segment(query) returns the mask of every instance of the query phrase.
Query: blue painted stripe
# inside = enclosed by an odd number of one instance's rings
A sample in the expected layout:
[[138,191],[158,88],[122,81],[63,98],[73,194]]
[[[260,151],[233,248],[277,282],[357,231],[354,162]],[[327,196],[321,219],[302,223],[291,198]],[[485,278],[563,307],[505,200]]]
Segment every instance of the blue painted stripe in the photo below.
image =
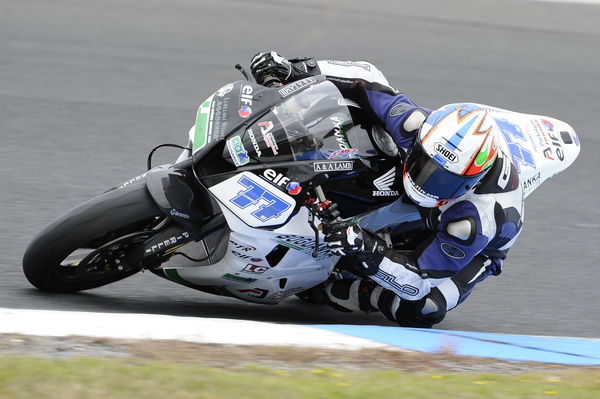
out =
[[449,143],[453,145],[455,148],[459,148],[457,147],[467,134],[470,129],[477,118],[477,115],[474,115],[471,119],[470,121],[469,121],[464,125],[450,138]]
[[438,154],[435,154],[433,158],[438,164],[442,166],[442,167],[446,165],[447,161],[446,159],[442,157]]
[[458,331],[379,326],[330,325],[315,325],[315,327],[356,337],[364,338],[390,345],[418,351],[434,353],[446,350],[450,350],[458,355],[494,358],[513,361],[526,361],[575,365],[600,365],[600,340],[577,338],[547,337]]

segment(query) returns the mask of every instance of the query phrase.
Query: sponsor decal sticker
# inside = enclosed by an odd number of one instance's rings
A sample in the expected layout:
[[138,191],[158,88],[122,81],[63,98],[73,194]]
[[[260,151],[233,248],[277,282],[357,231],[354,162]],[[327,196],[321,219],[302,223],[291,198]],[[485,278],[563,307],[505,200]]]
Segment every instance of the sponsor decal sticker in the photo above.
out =
[[298,287],[294,288],[282,291],[279,292],[270,296],[269,299],[281,299],[305,290],[305,288],[303,287]]
[[238,276],[230,273],[227,273],[221,276],[221,277],[225,279],[237,282],[250,283],[257,281],[257,279],[255,278],[250,278]]
[[169,213],[170,213],[170,215],[186,219],[190,219],[190,217],[189,215],[185,213],[175,209],[171,209]]
[[230,83],[217,90],[216,94],[221,97],[222,97],[230,93],[234,86],[232,83]]
[[241,253],[235,250],[231,250],[232,254],[242,259],[257,263],[263,262],[263,259],[249,255]]
[[342,159],[348,159],[359,158],[359,150],[354,148],[347,148],[349,149],[344,149],[336,150],[329,154],[328,159],[335,159],[333,158]]
[[290,178],[287,177],[280,173],[278,173],[272,169],[266,169],[263,173],[263,177],[277,186],[280,187],[290,182]]
[[301,185],[297,182],[289,182],[291,183],[287,184],[286,189],[290,195],[296,195],[300,193],[302,189]]
[[[311,255],[314,249],[315,241],[314,237],[310,238],[306,237],[288,234],[279,235],[274,238],[276,242],[284,246],[298,251],[308,255]],[[325,259],[333,256],[331,252],[326,243],[320,243],[316,259],[319,260]]]
[[257,156],[260,157],[262,156],[262,151],[261,153],[260,147],[258,143],[254,134],[253,130],[251,128],[247,130],[247,133],[252,143],[252,144]]
[[523,188],[524,193],[531,191],[541,184],[541,174],[539,171],[538,173],[522,182]]
[[269,267],[259,265],[251,264],[247,264],[242,271],[244,272],[251,273],[256,273],[261,274],[269,270]]
[[252,113],[253,98],[252,95],[253,90],[252,86],[248,85],[243,85],[240,90],[240,100],[241,106],[238,112],[241,118],[248,118]]
[[278,150],[279,148],[275,139],[271,131],[273,129],[274,125],[272,121],[265,121],[263,122],[259,122],[258,125],[259,126],[266,146],[271,149],[273,155],[278,155]]
[[209,188],[210,191],[221,204],[227,208],[242,221],[252,227],[264,227],[282,224],[286,222],[292,214],[296,205],[295,199],[286,193],[274,187],[255,174],[247,171],[243,171]]
[[279,88],[279,93],[283,99],[316,82],[317,80],[312,77],[302,79],[291,83],[287,85],[280,89]]
[[295,203],[292,198],[280,192],[275,192],[272,188],[266,187],[262,183],[255,180],[257,177],[249,173],[241,175],[236,182],[237,186],[242,188],[234,197],[228,201],[244,212],[244,216],[254,219],[260,222],[266,222],[273,219],[277,220],[285,214],[290,213],[292,207]]
[[183,231],[180,235],[171,237],[163,241],[153,245],[145,250],[146,253],[152,253],[158,250],[163,250],[176,244],[185,239],[191,238],[190,237],[189,233]]
[[251,115],[252,111],[252,110],[250,107],[246,106],[242,106],[238,111],[239,116],[243,118],[247,118]]
[[439,143],[435,143],[434,148],[435,151],[448,161],[452,163],[456,163],[458,160],[458,158],[456,154],[442,144],[443,143],[437,142]]
[[229,240],[233,247],[241,251],[247,252],[256,250],[256,247],[251,246],[237,243],[232,240]]
[[[560,139],[551,131],[548,135],[549,135],[551,142],[552,145],[555,151],[557,158],[562,162],[565,158]],[[546,154],[546,150],[549,150],[547,149],[543,151],[545,156]]]
[[373,185],[378,189],[373,191],[373,196],[399,196],[399,192],[396,190],[392,190],[391,186],[392,186],[395,180],[396,176],[396,168],[394,167],[381,176],[373,181]]
[[302,189],[298,182],[291,182],[289,178],[280,173],[277,172],[272,169],[267,169],[262,173],[264,178],[278,187],[283,189],[285,187],[288,193],[292,195],[296,195],[300,193]]
[[213,139],[220,140],[224,137],[228,126],[228,111],[230,98],[227,97],[223,98],[216,95],[213,100],[210,110],[208,128],[208,143],[212,143]]
[[119,189],[126,187],[132,184],[142,180],[148,173],[149,172],[146,172],[129,180],[121,184],[118,188]]
[[313,168],[315,172],[326,172],[347,171],[352,171],[354,166],[354,161],[323,161],[321,162],[313,162]]
[[239,136],[235,136],[227,141],[227,147],[234,163],[238,167],[247,164],[250,160],[241,140]]
[[341,150],[346,150],[350,149],[350,145],[348,144],[347,139],[344,132],[343,126],[344,122],[344,118],[338,117],[329,117],[334,126],[334,135],[339,146]]
[[193,150],[194,152],[204,147],[209,141],[208,133],[209,117],[212,102],[214,95],[212,95],[202,103],[198,109],[196,117],[195,129],[194,134],[194,141]]
[[466,255],[465,254],[461,249],[451,244],[447,243],[442,243],[441,246],[442,251],[449,257],[455,259],[464,259]]
[[[520,143],[527,143],[527,139],[519,126],[504,119],[496,119],[496,124],[501,130],[506,143],[507,143],[512,160],[516,167],[518,172],[520,172],[522,167],[525,166],[536,168],[535,160],[533,154],[524,146]],[[544,135],[540,127],[538,134],[541,140]],[[536,121],[534,122],[539,124],[540,124]],[[540,145],[544,145],[541,142]]]
[[[237,290],[238,292],[248,294],[248,296],[261,299],[266,297],[268,295],[269,291],[264,289],[257,288],[254,288],[250,289],[245,289]],[[254,295],[249,295],[251,294],[256,294]]]
[[554,131],[554,125],[549,121],[545,119],[541,119],[542,123],[546,126],[549,131],[552,132]]

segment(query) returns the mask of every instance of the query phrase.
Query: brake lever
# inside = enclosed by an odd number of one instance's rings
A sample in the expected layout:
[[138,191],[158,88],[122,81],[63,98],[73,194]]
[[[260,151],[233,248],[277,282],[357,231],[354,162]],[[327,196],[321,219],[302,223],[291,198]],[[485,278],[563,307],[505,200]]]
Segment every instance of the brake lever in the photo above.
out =
[[314,248],[312,254],[311,254],[313,258],[317,258],[318,254],[319,246],[319,232],[318,228],[314,225],[314,221],[316,213],[311,206],[308,206],[309,212],[309,217],[308,221],[311,228],[314,231],[315,235],[315,243]]
[[337,210],[337,205],[326,199],[324,192],[321,186],[319,185],[314,187],[317,197],[318,198],[308,198],[305,203],[309,211],[309,217],[308,221],[311,228],[315,234],[315,245],[312,254],[313,258],[318,257],[319,243],[319,229],[314,225],[315,217],[318,215],[323,224],[332,224],[343,219],[339,218],[340,213]]
[[241,72],[246,79],[247,81],[252,82],[252,80],[248,74],[247,73],[245,69],[238,63],[234,67]]

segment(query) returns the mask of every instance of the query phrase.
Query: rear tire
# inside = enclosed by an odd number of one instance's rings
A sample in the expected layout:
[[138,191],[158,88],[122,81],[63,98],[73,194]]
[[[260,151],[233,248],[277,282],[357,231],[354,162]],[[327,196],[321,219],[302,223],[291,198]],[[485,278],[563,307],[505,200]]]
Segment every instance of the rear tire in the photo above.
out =
[[78,265],[71,264],[67,265],[60,264],[79,248],[90,248],[95,249],[126,235],[145,230],[155,222],[157,217],[163,214],[151,197],[144,183],[138,183],[102,194],[76,207],[54,221],[41,232],[30,244],[23,257],[23,270],[30,283],[41,290],[62,293],[80,291],[102,286],[135,274],[140,268],[130,267],[120,270],[111,267],[105,272],[101,269],[93,273],[82,273],[77,271]]

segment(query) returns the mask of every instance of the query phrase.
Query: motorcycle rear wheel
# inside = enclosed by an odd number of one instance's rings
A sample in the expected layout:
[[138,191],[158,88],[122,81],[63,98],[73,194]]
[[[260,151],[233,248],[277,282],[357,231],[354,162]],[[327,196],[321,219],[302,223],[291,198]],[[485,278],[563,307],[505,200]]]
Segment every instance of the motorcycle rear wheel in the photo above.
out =
[[102,286],[133,275],[141,269],[135,265],[127,265],[126,256],[128,250],[148,237],[153,233],[149,230],[163,214],[151,197],[144,183],[138,183],[102,194],[74,208],[51,223],[30,243],[23,257],[23,271],[29,282],[40,290],[51,292],[65,293],[81,291]]

